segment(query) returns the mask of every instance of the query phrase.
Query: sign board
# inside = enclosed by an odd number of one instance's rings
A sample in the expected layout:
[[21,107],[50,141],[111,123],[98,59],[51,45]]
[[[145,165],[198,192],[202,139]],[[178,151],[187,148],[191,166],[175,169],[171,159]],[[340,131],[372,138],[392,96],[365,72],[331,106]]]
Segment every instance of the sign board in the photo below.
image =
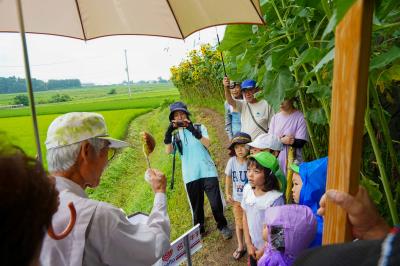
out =
[[192,228],[173,242],[171,243],[171,247],[163,256],[161,260],[161,264],[157,264],[155,265],[169,266],[178,265],[186,260],[187,260],[185,245],[185,237],[188,241],[186,242],[189,243],[190,253],[192,256],[196,252],[202,248],[200,229],[199,224],[198,224]]
[[[171,247],[170,248],[155,265],[158,266],[173,266],[178,265],[186,260],[191,261],[191,257],[187,259],[187,255],[190,249],[190,256],[202,248],[200,229],[200,225],[198,224],[192,228],[177,239],[171,243]],[[148,219],[148,215],[140,212],[136,213],[128,216],[128,220],[133,224],[138,223],[146,223]]]

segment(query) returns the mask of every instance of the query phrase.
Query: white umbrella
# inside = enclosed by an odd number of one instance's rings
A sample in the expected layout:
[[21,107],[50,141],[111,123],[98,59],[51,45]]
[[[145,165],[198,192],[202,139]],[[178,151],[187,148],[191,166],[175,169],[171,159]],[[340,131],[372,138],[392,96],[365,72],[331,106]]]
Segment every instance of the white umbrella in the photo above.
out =
[[25,32],[63,36],[85,40],[114,35],[142,35],[159,36],[182,39],[199,30],[213,26],[231,24],[263,24],[262,14],[258,0],[0,0],[0,32],[20,32],[23,46],[27,87],[32,115],[38,156],[38,160],[42,161],[33,94],[32,90],[28,56],[25,37]]

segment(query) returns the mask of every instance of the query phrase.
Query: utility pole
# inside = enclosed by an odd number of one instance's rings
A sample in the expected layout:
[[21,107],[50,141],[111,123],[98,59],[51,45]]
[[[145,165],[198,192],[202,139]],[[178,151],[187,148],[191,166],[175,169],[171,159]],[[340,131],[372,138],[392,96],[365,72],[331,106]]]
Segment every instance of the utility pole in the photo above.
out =
[[129,71],[128,66],[127,55],[127,51],[125,48],[124,52],[125,50],[125,58],[126,68],[125,68],[127,76],[128,88],[130,98],[131,96],[131,91],[130,84]]

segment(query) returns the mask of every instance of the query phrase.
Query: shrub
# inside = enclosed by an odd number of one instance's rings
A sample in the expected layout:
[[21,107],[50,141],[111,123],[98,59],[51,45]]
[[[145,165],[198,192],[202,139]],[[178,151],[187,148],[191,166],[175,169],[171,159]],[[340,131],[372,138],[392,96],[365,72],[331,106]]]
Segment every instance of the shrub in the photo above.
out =
[[50,98],[48,102],[50,103],[65,102],[70,101],[72,100],[70,96],[66,94],[58,94],[54,95]]
[[117,94],[117,92],[115,88],[114,88],[110,90],[107,94],[111,95],[116,94]]
[[24,95],[18,95],[14,97],[14,104],[23,104],[24,106],[28,106],[29,104],[29,99],[27,95],[23,94]]

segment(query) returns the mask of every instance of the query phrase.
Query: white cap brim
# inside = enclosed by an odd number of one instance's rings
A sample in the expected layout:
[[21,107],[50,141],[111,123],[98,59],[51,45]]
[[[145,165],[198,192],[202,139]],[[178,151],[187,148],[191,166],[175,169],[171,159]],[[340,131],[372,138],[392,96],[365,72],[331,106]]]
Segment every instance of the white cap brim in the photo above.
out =
[[245,144],[248,145],[248,146],[260,149],[264,149],[268,148],[266,144],[262,143],[261,143],[258,141],[255,141]]
[[128,142],[123,141],[119,140],[109,137],[96,137],[98,138],[108,140],[110,143],[109,147],[112,148],[116,149],[123,148],[130,146]]

